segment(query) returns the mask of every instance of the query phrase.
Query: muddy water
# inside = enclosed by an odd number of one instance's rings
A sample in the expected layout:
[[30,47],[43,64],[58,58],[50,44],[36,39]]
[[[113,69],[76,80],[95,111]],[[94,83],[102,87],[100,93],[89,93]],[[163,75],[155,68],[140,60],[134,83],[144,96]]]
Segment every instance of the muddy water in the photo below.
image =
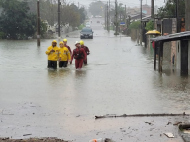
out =
[[[190,87],[188,78],[179,76],[178,71],[165,68],[164,73],[160,74],[153,70],[153,56],[144,47],[136,46],[135,42],[131,41],[130,37],[124,37],[122,36],[114,37],[112,32],[109,33],[103,30],[101,25],[94,20],[92,24],[94,28],[94,39],[88,39],[84,40],[85,44],[89,47],[91,53],[88,57],[88,65],[79,71],[75,69],[74,64],[70,65],[67,69],[49,70],[46,68],[47,64],[47,57],[45,54],[46,48],[50,45],[52,40],[41,40],[41,47],[36,47],[36,40],[22,41],[8,41],[4,40],[0,41],[0,120],[0,137],[11,136],[14,138],[23,138],[23,134],[27,133],[31,133],[33,137],[55,136],[76,141],[93,132],[98,122],[94,120],[94,115],[115,114],[158,113],[181,113],[183,112],[190,113],[189,97]],[[74,50],[74,42],[79,39],[79,32],[73,32],[68,39],[68,43]],[[105,131],[110,128],[106,126]]]

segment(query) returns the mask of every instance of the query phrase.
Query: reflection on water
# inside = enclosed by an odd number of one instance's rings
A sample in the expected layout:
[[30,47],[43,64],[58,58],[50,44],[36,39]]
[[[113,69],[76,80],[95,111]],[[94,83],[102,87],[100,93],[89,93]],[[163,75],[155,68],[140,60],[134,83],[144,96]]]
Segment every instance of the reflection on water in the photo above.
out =
[[[8,104],[9,97],[13,95],[18,95],[21,97],[26,94],[24,90],[16,89],[18,86],[18,82],[24,84],[25,88],[30,84],[30,91],[28,94],[33,95],[34,98],[40,94],[51,96],[51,92],[57,94],[64,89],[65,93],[69,92],[70,95],[74,96],[79,93],[83,95],[84,98],[90,97],[89,104],[96,100],[100,102],[99,108],[104,108],[105,107],[108,109],[102,109],[100,113],[106,113],[110,112],[115,113],[131,113],[164,112],[175,112],[188,111],[186,106],[184,105],[186,101],[189,101],[188,96],[190,89],[188,76],[180,76],[180,72],[172,67],[170,70],[168,64],[164,61],[163,73],[161,74],[153,70],[153,54],[143,47],[135,46],[135,42],[132,42],[129,37],[121,37],[117,38],[105,38],[103,43],[101,38],[94,39],[89,41],[85,39],[85,43],[89,46],[92,54],[88,56],[90,65],[84,66],[82,70],[75,70],[74,64],[68,66],[68,68],[64,69],[51,70],[46,68],[47,64],[47,57],[44,53],[51,42],[51,40],[44,40],[41,47],[36,47],[36,41],[1,41],[0,52],[0,66],[1,78],[0,82],[3,87],[1,90],[1,97],[7,96],[6,99]],[[10,85],[15,87],[14,92],[10,91],[12,90],[7,91]],[[176,100],[181,100],[181,96],[186,99],[182,104]],[[179,105],[182,107],[175,108],[167,107],[173,105]],[[70,43],[74,43],[75,38],[69,38]],[[92,113],[99,113],[95,109]],[[100,43],[97,47],[95,43]],[[29,98],[25,97],[26,102]],[[75,47],[71,45],[72,50]],[[88,106],[85,112],[88,112]],[[124,108],[123,112],[120,108]],[[145,107],[142,109],[142,105]]]
[[[42,107],[34,111],[40,115],[35,119],[43,118],[44,123],[52,122],[52,124],[58,124],[62,122],[62,118],[64,118],[63,127],[73,125],[75,125],[79,120],[75,117],[79,115],[87,119],[93,119],[95,115],[115,114],[164,113],[181,113],[183,112],[190,113],[190,88],[188,76],[181,76],[179,71],[170,66],[167,62],[164,62],[162,75],[153,69],[153,54],[143,47],[137,46],[135,42],[131,41],[130,37],[114,37],[112,32],[108,33],[105,31],[95,31],[97,36],[92,40],[84,40],[85,44],[90,48],[91,53],[88,57],[88,65],[84,66],[82,70],[76,70],[74,64],[70,65],[65,69],[59,69],[55,70],[47,69],[47,57],[45,53],[48,46],[51,45],[51,40],[42,40],[41,47],[36,47],[36,41],[0,41],[0,83],[1,87],[0,92],[0,110],[3,109],[11,108],[15,115],[10,118],[16,119],[25,116],[26,118],[23,122],[28,123],[28,119],[34,123],[33,117],[27,118],[31,115],[19,114],[20,110],[15,109],[15,106],[23,107],[20,105],[27,103]],[[75,38],[69,37],[68,44],[74,49]],[[23,127],[16,123],[16,121],[11,121],[11,124],[16,127]],[[48,118],[40,116],[43,114],[50,116]],[[105,35],[104,39],[98,36]],[[49,114],[59,114],[62,116],[52,115]],[[26,111],[32,114],[28,108]]]
[[75,77],[79,79],[82,78],[83,80],[83,76],[84,78],[87,72],[85,69],[79,69],[81,70],[76,70],[75,73]]

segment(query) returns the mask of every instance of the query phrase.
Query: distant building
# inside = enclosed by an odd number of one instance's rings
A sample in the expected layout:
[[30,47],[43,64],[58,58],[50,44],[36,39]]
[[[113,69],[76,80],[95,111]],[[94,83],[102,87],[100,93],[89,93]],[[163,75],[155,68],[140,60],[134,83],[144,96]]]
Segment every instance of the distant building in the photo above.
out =
[[[140,14],[140,8],[138,7],[134,7],[132,8],[128,7],[127,10],[127,15],[132,16],[130,17]],[[149,5],[145,4],[146,5],[142,5],[142,9],[143,17],[151,15],[151,7]]]
[[[130,18],[132,21],[137,21],[141,19],[141,13],[138,13],[134,15],[130,15]],[[142,16],[142,18],[146,17],[146,14],[143,13]],[[129,18],[129,17],[127,18],[128,20]]]
[[145,4],[146,5],[142,5],[142,12],[147,15],[151,15],[151,7],[149,5]]

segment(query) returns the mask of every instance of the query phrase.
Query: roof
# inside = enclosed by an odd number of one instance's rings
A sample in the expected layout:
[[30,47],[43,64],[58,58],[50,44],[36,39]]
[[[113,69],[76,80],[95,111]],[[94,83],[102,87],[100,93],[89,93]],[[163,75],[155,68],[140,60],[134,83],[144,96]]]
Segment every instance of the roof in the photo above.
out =
[[160,41],[166,42],[180,40],[190,39],[190,31],[185,31],[187,32],[183,32],[172,34],[170,34],[165,36],[161,36],[154,38],[150,39],[153,41],[157,41],[155,42]]
[[151,15],[144,17],[142,19],[143,22],[147,22],[152,19]]
[[[141,13],[137,13],[139,14],[131,15],[130,16],[131,21],[132,20],[136,20],[141,18]],[[143,12],[142,14],[142,18],[146,16]],[[128,19],[129,19],[129,17],[125,18]]]

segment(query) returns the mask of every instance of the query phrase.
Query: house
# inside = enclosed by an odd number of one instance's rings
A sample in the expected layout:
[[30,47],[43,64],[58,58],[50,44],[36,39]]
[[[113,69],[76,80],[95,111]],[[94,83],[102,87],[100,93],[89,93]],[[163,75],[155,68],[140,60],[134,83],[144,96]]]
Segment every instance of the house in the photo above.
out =
[[151,7],[149,5],[145,4],[146,5],[142,5],[142,12],[147,15],[151,15]]
[[[141,20],[141,13],[136,13],[138,14],[130,15],[129,14],[131,21],[136,21]],[[146,17],[146,14],[142,13],[142,18]],[[129,18],[128,16],[127,21]]]

